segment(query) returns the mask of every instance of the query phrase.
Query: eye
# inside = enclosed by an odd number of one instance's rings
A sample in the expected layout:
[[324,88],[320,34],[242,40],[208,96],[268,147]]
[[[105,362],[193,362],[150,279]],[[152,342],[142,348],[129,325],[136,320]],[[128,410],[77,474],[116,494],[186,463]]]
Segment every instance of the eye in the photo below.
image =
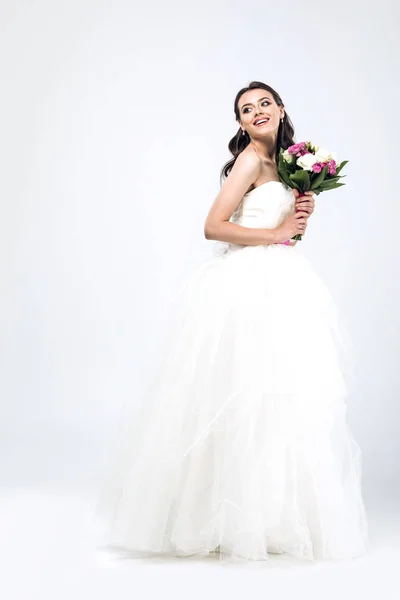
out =
[[[248,110],[252,110],[251,109],[250,107],[246,107],[243,109],[243,113],[247,113]],[[260,104],[264,105],[266,102],[266,104],[270,104],[271,103],[267,100],[265,100]]]

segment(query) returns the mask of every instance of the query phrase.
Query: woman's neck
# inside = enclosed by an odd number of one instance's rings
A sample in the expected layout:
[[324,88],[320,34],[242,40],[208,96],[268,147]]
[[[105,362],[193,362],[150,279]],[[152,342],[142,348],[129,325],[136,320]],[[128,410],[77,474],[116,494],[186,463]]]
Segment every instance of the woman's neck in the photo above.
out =
[[255,147],[258,155],[263,159],[269,162],[276,164],[276,139],[269,139],[262,140],[251,140],[251,144]]

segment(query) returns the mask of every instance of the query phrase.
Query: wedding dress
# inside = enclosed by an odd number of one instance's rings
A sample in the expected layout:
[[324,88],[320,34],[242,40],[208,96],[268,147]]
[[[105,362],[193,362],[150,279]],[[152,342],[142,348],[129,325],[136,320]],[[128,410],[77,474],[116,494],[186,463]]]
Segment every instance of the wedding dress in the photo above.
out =
[[[118,437],[119,449],[100,496],[97,513],[106,525],[106,540],[110,546],[125,549],[138,556],[152,556],[159,553],[180,556],[217,554],[220,560],[236,561],[268,560],[272,553],[284,553],[300,559],[345,559],[365,554],[368,542],[367,523],[361,488],[361,455],[346,420],[346,397],[351,364],[348,339],[329,291],[302,253],[300,241],[295,246],[275,245],[246,246],[216,242],[211,256],[186,279],[171,303],[169,326],[162,353],[162,359],[135,419],[124,421]],[[246,227],[275,228],[295,211],[293,191],[280,182],[271,180],[246,193],[230,220]]]

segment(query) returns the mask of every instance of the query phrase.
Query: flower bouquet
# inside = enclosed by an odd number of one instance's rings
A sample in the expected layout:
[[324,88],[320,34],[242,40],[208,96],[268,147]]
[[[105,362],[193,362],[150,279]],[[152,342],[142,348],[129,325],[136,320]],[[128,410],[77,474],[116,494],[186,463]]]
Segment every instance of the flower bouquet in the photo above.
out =
[[[317,195],[321,192],[329,190],[345,185],[344,183],[339,183],[339,179],[346,176],[338,175],[341,170],[349,161],[345,160],[338,165],[335,153],[315,145],[308,141],[295,144],[284,150],[281,148],[279,153],[278,172],[281,181],[291,188],[295,188],[300,192],[299,197],[304,196],[306,191],[313,190]],[[291,239],[296,240],[301,240],[303,235],[297,234]]]

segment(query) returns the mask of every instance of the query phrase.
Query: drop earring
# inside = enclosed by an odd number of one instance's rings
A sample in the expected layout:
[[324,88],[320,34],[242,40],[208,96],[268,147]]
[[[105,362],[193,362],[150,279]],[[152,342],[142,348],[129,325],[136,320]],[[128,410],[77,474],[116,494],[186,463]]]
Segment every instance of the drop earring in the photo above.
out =
[[245,136],[246,135],[246,131],[244,130],[242,130],[242,136]]

